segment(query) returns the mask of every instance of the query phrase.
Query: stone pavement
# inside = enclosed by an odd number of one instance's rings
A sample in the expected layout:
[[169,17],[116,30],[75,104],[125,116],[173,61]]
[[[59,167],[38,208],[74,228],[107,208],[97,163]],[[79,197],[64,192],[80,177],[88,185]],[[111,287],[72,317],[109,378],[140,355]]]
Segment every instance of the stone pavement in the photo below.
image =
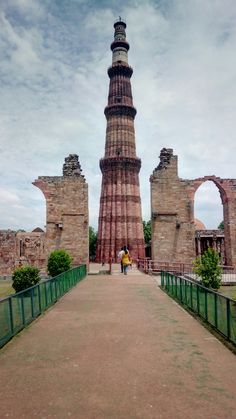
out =
[[29,419],[35,418],[112,419],[160,418],[165,419],[224,419],[236,417],[236,358],[229,350],[190,315],[158,288],[155,278],[143,275],[134,269],[126,276],[118,274],[118,265],[112,276],[92,275],[87,277],[43,315],[0,350],[0,418]]

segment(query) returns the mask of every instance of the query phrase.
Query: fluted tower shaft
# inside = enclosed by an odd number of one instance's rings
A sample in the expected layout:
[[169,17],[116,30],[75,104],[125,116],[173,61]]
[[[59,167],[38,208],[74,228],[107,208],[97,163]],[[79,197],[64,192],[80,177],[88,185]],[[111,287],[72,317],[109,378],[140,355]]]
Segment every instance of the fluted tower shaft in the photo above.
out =
[[102,182],[99,219],[97,251],[97,261],[103,262],[108,262],[111,258],[113,261],[117,260],[117,255],[122,246],[127,245],[133,258],[136,259],[144,257],[144,242],[141,211],[141,204],[139,182],[139,173],[141,165],[141,161],[136,155],[134,120],[136,114],[136,110],[133,105],[132,93],[130,79],[133,72],[132,68],[128,64],[128,55],[129,45],[126,39],[126,24],[120,20],[114,24],[115,31],[114,40],[111,45],[112,55],[112,65],[108,70],[108,75],[110,80],[108,100],[108,104],[104,111],[107,121],[105,152],[105,156],[100,161],[100,168],[102,172]]

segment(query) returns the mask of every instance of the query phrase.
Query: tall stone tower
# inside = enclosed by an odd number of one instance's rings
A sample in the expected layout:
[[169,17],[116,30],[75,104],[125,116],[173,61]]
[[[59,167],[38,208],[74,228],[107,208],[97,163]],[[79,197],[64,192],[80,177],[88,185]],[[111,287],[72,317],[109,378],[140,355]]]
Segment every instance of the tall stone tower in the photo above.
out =
[[105,152],[105,156],[100,160],[100,167],[102,174],[102,185],[101,192],[97,250],[97,261],[103,261],[116,260],[118,252],[122,246],[127,245],[129,249],[133,259],[144,257],[144,241],[141,212],[141,206],[139,182],[139,173],[141,165],[141,161],[136,155],[134,120],[136,114],[136,110],[133,105],[131,86],[130,79],[132,75],[133,71],[128,62],[128,55],[129,45],[126,39],[126,25],[121,19],[114,24],[115,31],[114,36],[114,40],[111,45],[112,55],[112,65],[108,70],[108,74],[110,81],[108,100],[108,104],[104,111],[107,121]]

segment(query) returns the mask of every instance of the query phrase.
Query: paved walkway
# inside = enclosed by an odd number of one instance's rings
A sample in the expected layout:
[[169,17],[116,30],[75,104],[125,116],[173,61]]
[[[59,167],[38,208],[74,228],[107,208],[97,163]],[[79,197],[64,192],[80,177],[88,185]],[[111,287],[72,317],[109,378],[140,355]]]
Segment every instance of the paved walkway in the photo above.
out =
[[0,351],[0,417],[19,419],[23,418],[124,419],[148,418],[159,419],[223,419],[236,417],[236,357],[201,325],[158,288],[154,277],[145,276],[134,269],[126,277],[115,272],[113,276],[89,276],[66,295],[52,308],[16,337]]

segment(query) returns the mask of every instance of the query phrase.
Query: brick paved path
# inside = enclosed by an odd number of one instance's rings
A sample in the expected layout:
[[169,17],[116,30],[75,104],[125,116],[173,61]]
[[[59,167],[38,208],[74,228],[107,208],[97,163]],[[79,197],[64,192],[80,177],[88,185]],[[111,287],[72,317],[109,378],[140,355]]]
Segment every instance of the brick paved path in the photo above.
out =
[[201,325],[158,288],[154,278],[146,276],[134,270],[125,278],[116,271],[113,276],[90,276],[78,285],[40,318],[14,339],[0,351],[0,418],[29,419],[36,418],[115,419],[156,418],[169,419],[223,419],[236,417],[236,357]]

